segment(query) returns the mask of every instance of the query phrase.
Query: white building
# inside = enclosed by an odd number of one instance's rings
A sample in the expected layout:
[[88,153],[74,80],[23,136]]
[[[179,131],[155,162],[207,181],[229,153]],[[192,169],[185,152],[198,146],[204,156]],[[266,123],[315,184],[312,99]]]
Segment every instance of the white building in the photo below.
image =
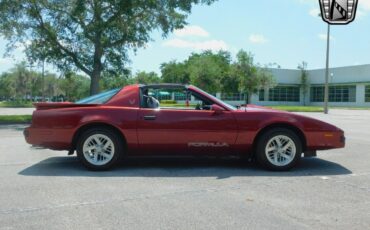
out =
[[[275,77],[278,84],[275,88],[267,90],[261,90],[258,95],[253,95],[251,101],[253,104],[262,105],[310,105],[319,106],[323,105],[324,95],[325,69],[308,70],[308,74],[309,88],[307,94],[303,95],[301,84],[301,70],[281,69],[271,69],[272,73]],[[329,106],[345,106],[370,107],[370,64],[364,65],[333,68],[329,68]],[[243,99],[243,95],[230,97],[230,96],[218,94],[218,96],[232,104],[237,104],[246,103]]]

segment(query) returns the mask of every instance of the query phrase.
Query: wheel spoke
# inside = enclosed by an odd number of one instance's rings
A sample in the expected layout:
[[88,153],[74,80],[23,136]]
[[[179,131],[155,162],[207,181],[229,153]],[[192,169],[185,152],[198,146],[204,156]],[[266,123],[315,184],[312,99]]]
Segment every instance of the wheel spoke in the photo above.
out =
[[106,158],[110,158],[111,156],[111,155],[104,152],[103,151],[100,155]]
[[101,145],[101,142],[99,138],[98,137],[94,137],[93,140],[97,143],[95,144]]
[[293,143],[289,141],[283,146],[282,150],[285,151],[290,147],[291,147]]
[[97,162],[98,155],[99,154],[95,153],[93,155],[93,161],[96,162]]
[[94,145],[90,146],[85,148],[85,152],[92,152],[90,151],[96,149],[96,146]]
[[276,150],[276,147],[274,146],[272,146],[268,148],[267,151],[268,152],[270,152]]
[[110,147],[111,143],[112,142],[108,141],[104,144],[103,149],[106,150]]
[[284,158],[288,160],[289,158],[290,160],[291,156],[286,154],[287,153],[281,153],[280,155]]
[[282,142],[281,142],[280,138],[276,138],[275,140],[279,148],[280,147],[282,146]]

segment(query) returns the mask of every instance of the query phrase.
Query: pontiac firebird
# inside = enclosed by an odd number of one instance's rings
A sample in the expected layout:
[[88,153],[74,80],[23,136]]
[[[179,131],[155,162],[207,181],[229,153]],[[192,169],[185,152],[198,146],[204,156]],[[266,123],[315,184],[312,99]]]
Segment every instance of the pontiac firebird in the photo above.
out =
[[[337,148],[343,148],[345,144],[344,131],[332,125],[318,120],[295,114],[253,105],[248,105],[236,108],[203,91],[195,86],[172,84],[140,85],[136,84],[102,93],[82,100],[75,103],[68,102],[54,103],[35,103],[36,109],[33,113],[31,126],[24,130],[25,139],[30,144],[56,150],[67,150],[71,156],[76,150],[79,160],[90,170],[106,170],[112,167],[122,159],[132,156],[200,156],[225,157],[230,156],[243,158],[254,159],[263,167],[270,170],[288,170],[297,164],[302,156],[316,156],[316,151]],[[186,96],[186,102],[184,107],[163,107],[158,99],[148,92],[159,89],[170,91],[176,89],[182,90]],[[200,102],[194,107],[188,105],[191,98]]]

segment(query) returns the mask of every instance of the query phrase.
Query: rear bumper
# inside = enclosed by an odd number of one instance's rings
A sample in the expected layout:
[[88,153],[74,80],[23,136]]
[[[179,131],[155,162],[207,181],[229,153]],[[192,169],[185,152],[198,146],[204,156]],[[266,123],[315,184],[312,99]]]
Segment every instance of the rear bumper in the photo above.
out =
[[39,128],[27,127],[29,128],[25,128],[23,132],[26,142],[32,145],[37,146],[43,147],[55,150],[70,150],[73,134],[73,130],[69,129],[51,129]]

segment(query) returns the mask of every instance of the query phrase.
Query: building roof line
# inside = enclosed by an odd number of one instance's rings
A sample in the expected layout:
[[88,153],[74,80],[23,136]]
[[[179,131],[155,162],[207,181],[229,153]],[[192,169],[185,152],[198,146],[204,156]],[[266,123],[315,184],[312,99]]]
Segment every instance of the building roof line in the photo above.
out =
[[[345,68],[362,67],[370,67],[370,64],[362,64],[358,65],[354,65],[342,66],[333,67],[329,67],[329,70]],[[282,68],[268,68],[271,70],[278,70],[287,71],[285,70],[294,71],[301,71],[298,69]],[[321,70],[325,71],[325,70],[324,66],[323,68],[319,68],[307,69],[307,71],[314,71]]]

